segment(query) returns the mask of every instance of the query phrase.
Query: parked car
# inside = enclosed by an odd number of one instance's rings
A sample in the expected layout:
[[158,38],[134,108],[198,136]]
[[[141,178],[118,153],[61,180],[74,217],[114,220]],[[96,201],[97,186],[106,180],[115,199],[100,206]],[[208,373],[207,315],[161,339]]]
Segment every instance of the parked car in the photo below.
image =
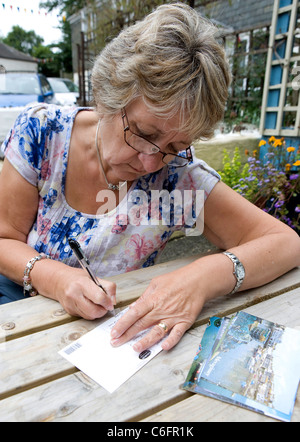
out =
[[35,73],[13,72],[15,73],[6,73],[0,75],[0,107],[21,107],[34,102],[40,102],[55,103],[54,98],[54,93],[50,84],[45,76],[41,74]]
[[77,85],[69,79],[63,78],[52,77],[48,77],[48,80],[55,94],[56,104],[64,106],[65,105],[69,106],[76,105],[79,94],[79,89]]

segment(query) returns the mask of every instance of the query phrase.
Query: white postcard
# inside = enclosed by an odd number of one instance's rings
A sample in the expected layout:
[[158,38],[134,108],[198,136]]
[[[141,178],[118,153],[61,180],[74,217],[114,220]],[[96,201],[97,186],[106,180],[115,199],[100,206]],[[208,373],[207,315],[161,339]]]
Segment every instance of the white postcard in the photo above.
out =
[[[115,324],[128,309],[125,309],[109,319],[100,325],[60,351],[59,354],[65,358],[75,366],[103,387],[109,392],[112,393],[160,352],[162,351],[161,341],[149,349],[142,352],[140,354],[133,350],[132,346],[144,335],[150,330],[148,329],[141,332],[128,342],[119,347],[113,347],[110,342],[111,340],[110,332]],[[122,367],[120,370],[120,363]]]

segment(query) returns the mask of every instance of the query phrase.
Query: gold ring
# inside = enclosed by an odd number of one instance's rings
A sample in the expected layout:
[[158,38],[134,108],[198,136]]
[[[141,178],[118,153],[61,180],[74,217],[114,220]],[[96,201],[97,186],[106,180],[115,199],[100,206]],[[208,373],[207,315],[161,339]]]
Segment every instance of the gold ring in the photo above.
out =
[[168,326],[163,322],[160,322],[161,323],[157,324],[159,328],[160,327],[166,334],[168,330]]

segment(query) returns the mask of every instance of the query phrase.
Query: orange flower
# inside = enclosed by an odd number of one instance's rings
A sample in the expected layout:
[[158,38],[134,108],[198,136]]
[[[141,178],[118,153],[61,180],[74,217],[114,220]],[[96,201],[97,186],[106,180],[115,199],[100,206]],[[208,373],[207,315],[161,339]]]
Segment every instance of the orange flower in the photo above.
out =
[[300,160],[298,160],[292,165],[295,166],[300,166]]
[[286,172],[290,171],[291,167],[291,164],[287,163],[285,167]]
[[267,144],[265,140],[261,140],[258,147],[259,147],[263,146]]
[[253,152],[253,156],[256,157],[258,152],[259,151],[255,150]]
[[287,150],[289,153],[294,152],[296,149],[293,147],[288,147]]
[[275,141],[276,141],[275,137],[273,136],[271,137],[270,137],[268,141],[269,143],[270,144]]
[[274,147],[282,146],[282,141],[278,139],[276,139],[274,143]]

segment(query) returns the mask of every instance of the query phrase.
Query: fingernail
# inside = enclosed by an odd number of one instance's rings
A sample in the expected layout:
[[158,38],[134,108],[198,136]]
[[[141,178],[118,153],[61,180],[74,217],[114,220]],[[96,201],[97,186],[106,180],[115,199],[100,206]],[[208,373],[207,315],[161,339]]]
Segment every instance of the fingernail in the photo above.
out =
[[164,342],[161,346],[163,350],[167,351],[170,349],[169,346],[170,348],[169,344]]
[[116,346],[120,345],[120,340],[118,339],[112,339],[110,342],[112,346]]
[[139,352],[140,352],[142,347],[141,346],[139,343],[137,343],[133,345],[133,347],[134,351]]
[[118,334],[116,330],[112,330],[111,333],[111,337],[113,338],[117,338]]

